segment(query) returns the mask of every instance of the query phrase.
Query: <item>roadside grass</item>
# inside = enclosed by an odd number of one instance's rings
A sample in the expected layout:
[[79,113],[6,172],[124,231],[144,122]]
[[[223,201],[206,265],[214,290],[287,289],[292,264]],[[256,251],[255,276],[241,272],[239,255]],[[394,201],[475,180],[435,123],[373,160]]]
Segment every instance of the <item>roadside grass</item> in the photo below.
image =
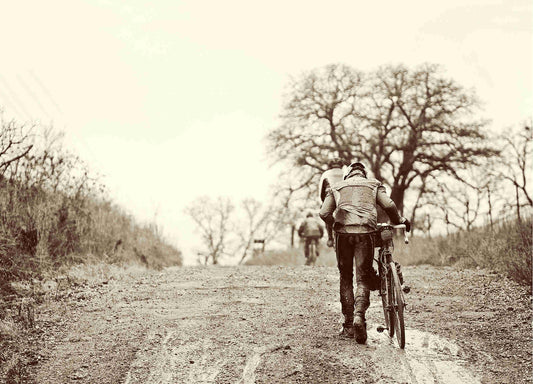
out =
[[[23,374],[20,367],[24,365],[25,359],[21,350],[19,350],[20,346],[20,341],[24,341],[24,330],[15,323],[13,319],[3,317],[0,321],[0,376],[6,384],[9,384],[22,382],[23,378]],[[5,310],[0,309],[0,314],[5,314]]]
[[532,247],[533,221],[531,216],[520,220],[505,220],[494,225],[475,228],[470,231],[461,231],[449,236],[433,239],[437,247],[437,254],[448,263],[462,269],[477,267],[488,269],[504,274],[519,283],[526,286],[531,290],[532,278]]

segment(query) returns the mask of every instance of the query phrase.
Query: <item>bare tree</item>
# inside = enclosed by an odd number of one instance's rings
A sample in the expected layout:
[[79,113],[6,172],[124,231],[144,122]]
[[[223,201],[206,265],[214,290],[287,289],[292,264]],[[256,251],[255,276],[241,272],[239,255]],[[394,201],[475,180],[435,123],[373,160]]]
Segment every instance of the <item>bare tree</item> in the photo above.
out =
[[449,233],[449,227],[454,227],[457,229],[470,231],[474,226],[478,225],[485,224],[482,220],[486,213],[492,217],[494,206],[494,201],[490,193],[495,190],[494,181],[490,175],[491,169],[487,167],[490,163],[488,163],[483,167],[473,167],[461,174],[459,180],[454,177],[446,177],[436,180],[438,184],[438,192],[433,194],[434,200],[432,205],[440,211]]
[[388,66],[371,73],[363,74],[343,65],[331,65],[306,74],[290,82],[290,89],[281,114],[281,125],[269,134],[269,150],[278,161],[286,161],[293,166],[303,169],[300,173],[310,177],[313,185],[325,167],[330,156],[335,155],[347,161],[358,159],[366,162],[375,176],[391,186],[391,196],[402,212],[406,190],[418,184],[422,188],[424,179],[437,173],[456,175],[457,171],[477,162],[479,158],[495,155],[496,151],[490,148],[482,131],[485,122],[473,118],[478,104],[474,94],[465,90],[454,81],[443,76],[439,67],[434,65],[425,65],[412,70],[402,66]]
[[197,226],[204,244],[206,251],[201,253],[203,256],[203,263],[207,265],[210,261],[214,264],[218,264],[220,257],[226,254],[230,235],[230,222],[231,216],[234,210],[234,206],[229,198],[218,197],[215,201],[208,197],[200,197],[194,201],[185,208],[185,213],[190,216]]
[[284,216],[281,209],[272,205],[264,207],[262,203],[254,199],[244,199],[241,205],[244,212],[244,220],[239,220],[241,227],[236,229],[241,244],[239,248],[240,257],[239,264],[241,264],[249,254],[254,245],[254,241],[258,240],[262,241],[262,245],[263,249],[282,229],[284,225]]
[[533,143],[532,118],[523,123],[519,129],[510,129],[502,138],[505,146],[502,152],[503,165],[502,169],[498,174],[499,177],[509,182],[514,187],[515,203],[518,217],[520,221],[520,208],[525,205],[533,207],[532,193],[529,186],[531,174],[532,164]]

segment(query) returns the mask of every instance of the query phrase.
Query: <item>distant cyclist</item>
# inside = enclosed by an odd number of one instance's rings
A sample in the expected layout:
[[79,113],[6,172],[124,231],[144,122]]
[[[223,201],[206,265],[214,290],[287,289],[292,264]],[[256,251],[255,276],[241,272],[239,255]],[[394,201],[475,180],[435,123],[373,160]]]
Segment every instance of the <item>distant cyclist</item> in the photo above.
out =
[[[329,169],[323,173],[320,179],[319,184],[319,199],[322,204],[326,196],[332,185],[343,180],[343,169],[344,163],[341,159],[337,157],[332,159],[328,164]],[[327,245],[329,247],[333,247],[334,241],[332,225],[326,223],[326,231],[328,236]]]
[[[396,205],[387,194],[384,186],[377,179],[367,178],[366,169],[362,163],[356,162],[349,166],[343,181],[334,185],[326,197],[320,211],[320,217],[328,224],[333,226],[335,232],[337,261],[340,274],[340,300],[345,321],[340,335],[347,337],[355,337],[357,342],[363,344],[367,340],[365,313],[369,306],[370,291],[379,289],[380,280],[373,267],[374,241],[372,234],[377,228],[377,206],[381,206],[394,224],[404,223],[408,232],[410,231],[410,222],[399,215]],[[357,289],[355,297],[353,290],[353,270],[354,258],[355,262]]]
[[306,260],[306,264],[309,264],[309,249],[312,242],[315,244],[316,256],[318,256],[318,243],[320,238],[323,237],[324,231],[322,224],[315,218],[311,212],[308,212],[305,219],[302,222],[299,227],[298,232],[299,237],[304,239],[304,252]]

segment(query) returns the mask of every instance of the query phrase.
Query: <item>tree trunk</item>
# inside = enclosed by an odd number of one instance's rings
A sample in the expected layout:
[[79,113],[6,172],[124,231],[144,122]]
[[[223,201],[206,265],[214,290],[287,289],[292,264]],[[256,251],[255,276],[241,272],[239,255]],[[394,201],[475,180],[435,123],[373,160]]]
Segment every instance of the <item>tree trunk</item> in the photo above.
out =
[[519,193],[519,189],[517,185],[515,185],[516,199],[517,214],[517,218],[519,223],[521,222],[520,211]]
[[403,215],[404,202],[405,190],[404,188],[397,186],[395,188],[394,186],[391,192],[391,198],[394,202],[399,211],[400,215]]
[[291,226],[291,241],[290,239],[291,248],[294,248],[294,238],[295,230],[295,226],[293,223]]
[[488,196],[487,194],[488,200],[488,208],[489,208],[488,212],[490,223],[490,227],[492,231],[493,229],[493,221],[492,210],[491,191],[489,186],[487,186],[487,190]]

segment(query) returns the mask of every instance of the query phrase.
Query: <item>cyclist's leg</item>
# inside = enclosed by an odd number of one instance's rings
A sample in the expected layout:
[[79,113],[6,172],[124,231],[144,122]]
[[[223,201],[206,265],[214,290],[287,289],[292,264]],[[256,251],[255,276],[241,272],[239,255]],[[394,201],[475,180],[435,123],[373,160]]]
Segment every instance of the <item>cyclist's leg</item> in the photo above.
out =
[[319,237],[314,237],[313,240],[315,247],[315,249],[316,255],[314,256],[318,257],[319,255],[319,247],[318,249],[319,241]]
[[357,286],[355,298],[355,314],[354,321],[356,342],[361,343],[365,343],[367,338],[366,327],[366,319],[365,315],[370,303],[370,289],[371,279],[375,273],[372,266],[373,260],[373,243],[369,235],[358,235],[355,247],[356,278]]
[[355,301],[353,287],[353,264],[354,250],[353,246],[354,242],[352,236],[340,234],[337,234],[337,239],[338,245],[336,251],[338,268],[340,275],[340,298],[342,310],[345,320],[345,326],[350,326],[353,324],[354,308]]
[[363,317],[369,305],[370,288],[372,284],[371,280],[375,274],[372,264],[373,264],[373,245],[369,235],[359,235],[356,242],[355,249],[356,279],[357,287],[355,301],[355,311],[361,313]]
[[360,250],[362,256],[356,257],[356,266],[357,282],[358,286],[362,284],[363,285],[371,290],[379,290],[381,281],[377,272],[373,267],[375,248],[374,240],[371,234],[360,234],[356,248]]

